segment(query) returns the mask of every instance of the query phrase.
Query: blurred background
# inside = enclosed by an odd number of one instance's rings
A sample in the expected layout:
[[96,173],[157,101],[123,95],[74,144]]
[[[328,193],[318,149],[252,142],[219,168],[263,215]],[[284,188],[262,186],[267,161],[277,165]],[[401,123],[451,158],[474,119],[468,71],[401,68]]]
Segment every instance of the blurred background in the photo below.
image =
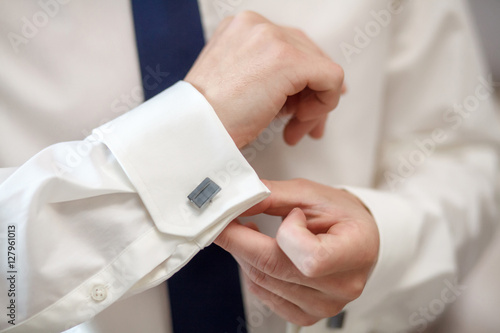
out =
[[[461,284],[467,286],[466,290],[451,307],[445,316],[430,332],[435,333],[493,333],[500,332],[500,232],[497,232],[489,248],[478,263],[473,273]],[[495,82],[500,83],[500,0],[469,0],[470,5],[487,59]],[[497,105],[500,105],[500,87],[497,83],[496,90]],[[500,170],[499,172],[498,182],[500,187]],[[500,119],[500,108],[497,113]]]

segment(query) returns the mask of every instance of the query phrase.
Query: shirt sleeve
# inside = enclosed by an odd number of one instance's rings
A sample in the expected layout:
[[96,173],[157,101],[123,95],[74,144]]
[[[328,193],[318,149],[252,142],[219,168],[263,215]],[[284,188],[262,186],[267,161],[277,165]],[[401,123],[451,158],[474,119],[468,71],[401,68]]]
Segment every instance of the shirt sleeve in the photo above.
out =
[[[60,332],[89,319],[123,296],[136,293],[161,283],[178,270],[202,248],[210,244],[230,221],[268,195],[268,191],[241,154],[211,107],[201,94],[188,83],[181,81],[149,101],[118,118],[97,128],[85,140],[60,143],[44,149],[19,168],[6,170],[0,174],[0,234],[3,257],[7,258],[6,243],[12,244],[8,262],[3,259],[0,300],[2,307],[12,304],[12,317],[3,315],[0,324],[1,332]],[[210,202],[200,210],[187,197],[207,176],[222,189]]]
[[498,219],[497,204],[495,200],[498,168],[499,129],[495,107],[491,76],[484,69],[464,2],[460,0],[425,1],[403,1],[401,11],[390,27],[393,40],[387,65],[385,116],[381,123],[382,131],[376,188],[346,188],[365,202],[375,218],[380,234],[380,247],[378,261],[361,297],[350,305],[361,318],[350,318],[367,326],[357,327],[353,331],[374,330],[388,332],[415,330],[423,331],[463,290],[460,281],[472,267],[487,244]]

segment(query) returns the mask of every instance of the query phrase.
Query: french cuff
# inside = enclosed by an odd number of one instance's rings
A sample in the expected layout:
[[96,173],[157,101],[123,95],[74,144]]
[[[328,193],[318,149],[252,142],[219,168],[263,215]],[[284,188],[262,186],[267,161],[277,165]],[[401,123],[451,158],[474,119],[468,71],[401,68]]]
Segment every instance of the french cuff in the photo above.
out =
[[[181,81],[135,109],[96,129],[102,141],[112,152],[134,186],[160,232],[183,237],[192,240],[210,228],[225,216],[234,216],[236,206],[242,211],[250,207],[242,207],[242,203],[253,205],[264,199],[270,193],[240,152],[227,132],[209,103],[194,87],[183,81]],[[208,197],[204,206],[200,208],[193,204],[187,196],[201,192],[198,186],[208,177],[221,189],[212,198]]]
[[418,227],[418,217],[411,205],[398,195],[378,190],[345,186],[341,187],[359,198],[372,214],[377,225],[380,239],[380,245],[377,263],[372,271],[361,297],[352,303],[354,307],[366,305],[366,310],[372,309],[389,294],[389,289],[393,290],[399,287],[407,266],[415,254],[419,232]]

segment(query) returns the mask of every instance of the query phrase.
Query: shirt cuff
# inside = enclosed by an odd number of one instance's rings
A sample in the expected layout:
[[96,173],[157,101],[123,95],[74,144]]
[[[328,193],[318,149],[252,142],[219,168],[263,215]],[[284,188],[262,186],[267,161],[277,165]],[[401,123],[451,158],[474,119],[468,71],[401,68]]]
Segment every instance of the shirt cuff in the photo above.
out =
[[[214,222],[224,216],[233,215],[236,208],[243,202],[262,200],[270,193],[239,151],[211,106],[202,95],[188,83],[181,81],[135,109],[96,129],[95,137],[102,137],[101,141],[107,145],[126,173],[148,210],[156,226],[161,232],[193,239],[213,226]],[[207,177],[211,178],[221,189],[208,205],[200,209],[193,205],[186,197]]]

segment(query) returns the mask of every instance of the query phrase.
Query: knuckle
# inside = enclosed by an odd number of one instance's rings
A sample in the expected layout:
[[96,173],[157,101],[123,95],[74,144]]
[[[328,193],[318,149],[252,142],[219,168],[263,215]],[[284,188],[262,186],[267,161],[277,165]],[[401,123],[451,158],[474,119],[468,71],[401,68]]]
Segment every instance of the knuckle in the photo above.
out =
[[307,36],[304,32],[303,30],[293,27],[291,28],[290,29],[290,30],[292,33],[297,35],[301,37],[307,37]]
[[262,272],[270,275],[274,275],[279,272],[280,264],[272,255],[268,254],[262,254],[257,260],[256,268],[257,268]]
[[293,322],[298,325],[301,326],[305,327],[314,325],[316,323],[321,319],[304,313],[303,315],[297,317]]
[[343,306],[331,301],[327,301],[323,302],[317,302],[314,314],[322,318],[325,318],[334,316],[338,314],[343,308]]
[[255,267],[251,266],[248,271],[248,276],[251,281],[256,284],[261,286],[265,283],[266,279],[266,275],[257,269]]
[[321,252],[319,245],[312,247],[308,249],[304,249],[303,252],[307,252],[301,259],[297,264],[297,267],[303,275],[310,279],[317,278],[323,276],[326,269],[331,266],[330,262],[321,257],[324,255]]
[[359,277],[351,280],[350,285],[347,291],[347,297],[351,300],[358,299],[356,298],[360,297],[364,289],[366,282],[364,278]]
[[249,279],[246,282],[246,287],[253,295],[258,296],[260,295],[260,290],[261,290],[259,286]]
[[332,80],[334,80],[339,87],[341,86],[345,78],[345,72],[343,68],[338,64],[332,61],[330,63],[330,69],[329,69],[332,76]]
[[264,20],[264,18],[260,15],[255,12],[247,10],[246,10],[239,13],[234,17],[237,19],[245,22],[252,23],[256,23]]
[[345,78],[345,72],[343,68],[339,65],[337,65],[338,71],[339,71],[338,75],[339,73],[339,78],[341,82],[343,82]]
[[288,66],[303,62],[302,54],[295,48],[296,47],[283,39],[281,39],[281,36],[276,36],[276,41],[272,50],[273,51],[271,55],[281,63],[285,63]]
[[315,278],[321,276],[321,274],[323,267],[319,261],[314,259],[312,255],[309,260],[304,260],[304,261],[299,268],[302,274],[309,278]]
[[275,37],[279,36],[279,29],[273,24],[268,22],[264,22],[259,24],[254,27],[254,33],[259,36],[266,37]]
[[273,24],[268,22],[258,24],[254,27],[252,32],[255,38],[255,40],[268,50],[269,50],[271,56],[283,58],[285,56],[289,56],[293,53],[295,49],[287,40],[285,32],[279,27]]
[[233,21],[235,17],[233,16],[228,16],[224,18],[219,25],[220,26],[226,26],[231,22]]
[[269,51],[271,56],[277,57],[281,57],[285,55],[289,52],[289,44],[285,40],[283,32],[277,27],[270,23],[262,23],[255,26],[253,32],[256,39],[259,44],[264,48]]
[[334,62],[333,61],[334,69],[341,80],[342,82],[345,77],[345,72],[343,68],[343,67],[338,64]]

